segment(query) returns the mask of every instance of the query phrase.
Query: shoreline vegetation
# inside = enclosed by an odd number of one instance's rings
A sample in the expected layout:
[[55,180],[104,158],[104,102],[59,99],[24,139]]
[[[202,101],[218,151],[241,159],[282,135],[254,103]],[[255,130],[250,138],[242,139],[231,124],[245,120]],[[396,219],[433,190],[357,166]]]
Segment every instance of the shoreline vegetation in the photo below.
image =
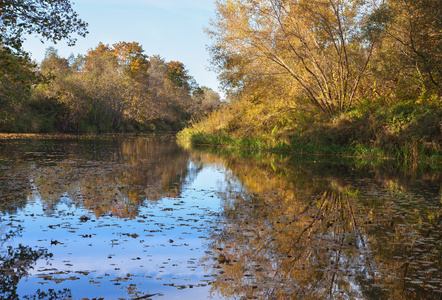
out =
[[206,117],[194,122],[178,134],[181,140],[196,144],[223,145],[233,147],[378,158],[394,158],[413,163],[422,162],[441,164],[442,157],[442,26],[440,1],[425,0],[347,1],[259,1],[221,0],[216,2],[217,16],[207,31],[213,42],[211,49],[212,61],[230,102]]
[[361,105],[326,121],[318,121],[300,126],[294,126],[274,125],[272,130],[266,131],[254,125],[253,121],[247,119],[247,111],[238,109],[241,103],[227,105],[212,113],[204,119],[194,123],[178,133],[178,138],[181,142],[196,145],[208,145],[257,150],[280,151],[301,154],[326,155],[381,159],[398,159],[411,163],[426,163],[437,165],[442,164],[442,111],[440,102],[436,101],[432,103],[423,103],[403,102],[388,106],[370,102],[365,105]]

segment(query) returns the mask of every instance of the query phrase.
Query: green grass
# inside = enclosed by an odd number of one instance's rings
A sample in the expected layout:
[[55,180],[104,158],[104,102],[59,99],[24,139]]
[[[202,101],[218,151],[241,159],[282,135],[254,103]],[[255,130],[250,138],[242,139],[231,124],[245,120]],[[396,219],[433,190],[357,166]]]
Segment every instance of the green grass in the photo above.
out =
[[[390,104],[377,101],[362,103],[350,110],[331,119],[312,122],[293,128],[273,126],[273,130],[250,131],[254,124],[247,123],[248,121],[232,109],[215,113],[206,119],[196,123],[180,132],[178,138],[192,144],[202,144],[252,149],[272,150],[308,154],[327,154],[381,159],[386,158],[394,158],[412,162],[427,162],[439,165],[442,161],[442,108],[439,100],[431,103],[402,102]],[[231,126],[234,121],[236,126]]]

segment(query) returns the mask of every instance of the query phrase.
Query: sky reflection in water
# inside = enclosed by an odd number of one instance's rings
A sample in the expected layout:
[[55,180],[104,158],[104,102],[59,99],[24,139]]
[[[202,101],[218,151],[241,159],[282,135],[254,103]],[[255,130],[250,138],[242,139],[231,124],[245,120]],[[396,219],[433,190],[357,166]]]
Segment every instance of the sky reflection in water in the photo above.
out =
[[65,137],[1,140],[0,147],[1,242],[0,255],[2,285],[0,296],[13,299],[34,298],[40,293],[53,289],[61,292],[52,299],[80,298],[130,299],[150,294],[155,299],[220,299],[253,298],[257,299],[380,298],[439,298],[442,289],[440,252],[441,210],[440,173],[423,172],[412,179],[383,170],[344,164],[292,158],[267,153],[247,155],[216,150],[182,150],[168,136],[135,138],[106,136],[97,139]]

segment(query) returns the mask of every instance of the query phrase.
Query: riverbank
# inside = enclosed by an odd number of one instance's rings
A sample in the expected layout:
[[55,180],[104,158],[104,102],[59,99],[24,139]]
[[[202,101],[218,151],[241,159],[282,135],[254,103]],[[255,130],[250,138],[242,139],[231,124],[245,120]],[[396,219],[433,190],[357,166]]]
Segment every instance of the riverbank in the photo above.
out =
[[297,118],[294,122],[280,122],[288,117],[279,116],[279,122],[269,122],[272,124],[260,124],[254,120],[259,119],[255,114],[252,118],[246,110],[239,109],[239,104],[232,104],[214,112],[206,118],[189,126],[177,135],[180,140],[194,144],[204,144],[244,148],[314,154],[327,154],[376,158],[393,158],[413,162],[425,162],[439,165],[442,161],[442,113],[441,104],[437,101],[423,103],[409,102],[403,102],[392,105],[376,102],[362,104],[338,116],[324,120],[316,119],[312,117]]

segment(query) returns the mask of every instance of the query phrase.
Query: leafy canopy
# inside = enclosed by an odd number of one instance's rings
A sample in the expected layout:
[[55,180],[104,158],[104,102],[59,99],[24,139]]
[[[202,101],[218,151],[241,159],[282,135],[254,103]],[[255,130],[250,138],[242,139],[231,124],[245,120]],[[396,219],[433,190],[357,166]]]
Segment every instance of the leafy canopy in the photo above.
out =
[[74,32],[83,37],[87,34],[87,23],[80,19],[77,14],[73,9],[69,0],[2,0],[0,3],[0,44],[14,51],[20,52],[23,43],[25,34],[36,34],[55,43],[63,39],[67,39],[69,45],[74,45],[77,39],[70,35]]

